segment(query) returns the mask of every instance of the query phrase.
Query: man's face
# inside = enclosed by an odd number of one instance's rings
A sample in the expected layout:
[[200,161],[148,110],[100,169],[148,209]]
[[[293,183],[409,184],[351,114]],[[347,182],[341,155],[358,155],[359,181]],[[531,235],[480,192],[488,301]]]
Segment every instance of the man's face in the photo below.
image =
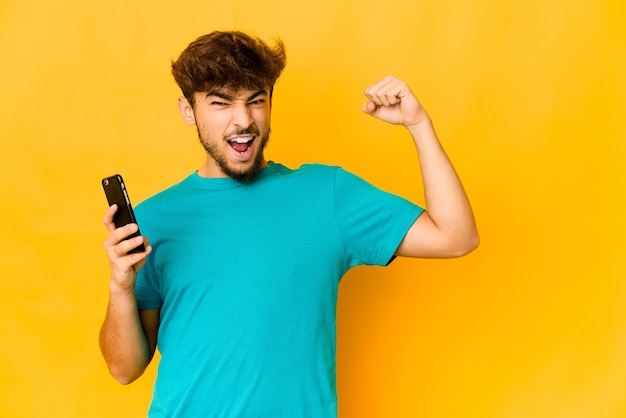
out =
[[252,179],[259,170],[267,165],[263,152],[269,138],[270,128],[270,108],[269,89],[233,91],[232,90],[214,90],[204,93],[195,93],[195,103],[193,110],[200,140],[208,155],[208,162],[212,169],[211,175],[221,177],[227,176],[242,182],[246,182]]

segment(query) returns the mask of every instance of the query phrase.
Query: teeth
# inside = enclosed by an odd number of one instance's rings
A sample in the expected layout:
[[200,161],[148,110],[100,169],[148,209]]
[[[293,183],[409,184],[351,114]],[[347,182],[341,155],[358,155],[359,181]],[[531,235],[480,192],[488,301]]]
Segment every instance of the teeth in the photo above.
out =
[[228,140],[231,142],[242,143],[246,143],[250,142],[253,138],[247,137],[238,137]]

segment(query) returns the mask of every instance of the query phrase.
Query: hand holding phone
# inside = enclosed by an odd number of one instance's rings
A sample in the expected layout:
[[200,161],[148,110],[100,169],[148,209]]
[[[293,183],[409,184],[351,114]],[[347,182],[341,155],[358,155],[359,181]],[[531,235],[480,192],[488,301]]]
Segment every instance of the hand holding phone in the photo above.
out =
[[[114,216],[113,220],[116,228],[119,228],[130,223],[137,223],[134,213],[127,191],[125,184],[121,175],[117,174],[116,175],[102,179],[102,184],[109,206],[116,204],[117,206],[117,211]],[[145,251],[144,243],[140,245],[129,251],[129,253],[137,253]],[[129,239],[140,235],[139,229],[137,231],[126,238]]]

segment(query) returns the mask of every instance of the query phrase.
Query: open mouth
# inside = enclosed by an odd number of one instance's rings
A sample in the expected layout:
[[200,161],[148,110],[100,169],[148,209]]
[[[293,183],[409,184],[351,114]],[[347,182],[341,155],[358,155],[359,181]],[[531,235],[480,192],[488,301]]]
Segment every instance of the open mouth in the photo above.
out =
[[256,137],[254,136],[242,136],[240,137],[236,137],[229,140],[228,141],[229,144],[234,151],[242,155],[242,156],[246,154],[250,149],[254,142]]

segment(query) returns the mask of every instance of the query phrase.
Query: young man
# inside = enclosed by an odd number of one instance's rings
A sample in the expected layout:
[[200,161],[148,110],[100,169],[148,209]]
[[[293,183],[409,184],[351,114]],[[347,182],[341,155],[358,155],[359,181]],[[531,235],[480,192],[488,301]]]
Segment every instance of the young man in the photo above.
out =
[[[279,40],[274,47],[240,32],[215,32],[193,41],[171,67],[184,96],[177,102],[184,122],[196,126],[207,156],[204,165],[181,182],[148,199],[135,209],[144,237],[124,240],[138,228],[135,224],[116,229],[113,223],[115,205],[106,212],[103,220],[109,234],[105,244],[111,268],[110,299],[100,338],[101,350],[113,376],[122,383],[131,383],[143,373],[158,346],[161,356],[149,417],[334,417],[337,413],[335,382],[335,318],[338,283],[346,271],[359,264],[386,265],[396,256],[421,257],[456,257],[471,252],[479,243],[471,208],[456,173],[442,149],[427,114],[405,82],[388,76],[366,89],[363,111],[384,121],[405,126],[415,143],[423,176],[427,211],[401,198],[379,190],[341,168],[312,164],[293,170],[265,159],[264,149],[270,134],[271,99],[274,85],[285,65],[285,51]],[[147,244],[144,253],[127,254],[141,242]]]

